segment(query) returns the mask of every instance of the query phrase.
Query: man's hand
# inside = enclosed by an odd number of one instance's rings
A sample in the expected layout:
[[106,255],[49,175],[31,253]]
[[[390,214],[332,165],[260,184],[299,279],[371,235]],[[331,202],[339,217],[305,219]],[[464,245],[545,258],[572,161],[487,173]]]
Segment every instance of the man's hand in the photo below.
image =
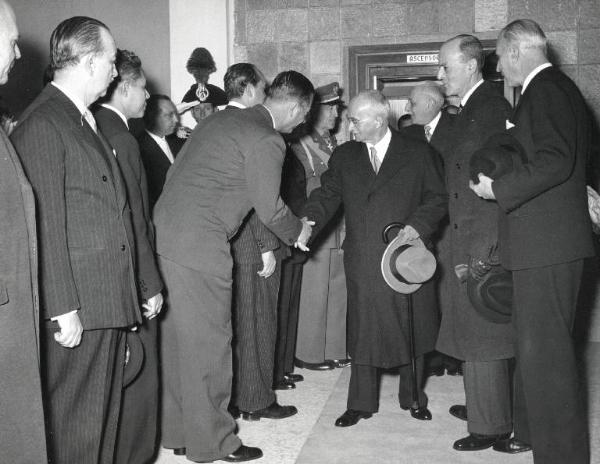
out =
[[262,253],[261,256],[263,264],[263,268],[257,273],[261,277],[267,278],[271,276],[275,270],[276,266],[276,261],[275,256],[273,251],[267,251],[269,252]]
[[495,200],[495,196],[492,187],[493,179],[490,178],[479,172],[478,176],[479,180],[479,184],[475,184],[470,179],[469,183],[469,187],[480,197],[487,200]]
[[313,221],[309,221],[306,216],[301,219],[302,223],[302,229],[300,234],[297,240],[293,246],[300,249],[303,251],[309,251],[309,249],[306,245],[312,233],[312,227],[316,223]]
[[73,348],[79,345],[81,341],[83,330],[81,322],[76,311],[72,312],[55,317],[54,319],[58,324],[60,328],[60,331],[54,333],[55,341],[65,348]]
[[407,224],[404,228],[399,231],[398,236],[400,243],[404,244],[411,241],[417,239],[420,235],[412,226],[408,225]]
[[143,314],[146,318],[150,320],[157,316],[160,312],[163,304],[163,297],[161,293],[158,294],[148,299],[146,303],[142,304],[142,307],[147,310]]

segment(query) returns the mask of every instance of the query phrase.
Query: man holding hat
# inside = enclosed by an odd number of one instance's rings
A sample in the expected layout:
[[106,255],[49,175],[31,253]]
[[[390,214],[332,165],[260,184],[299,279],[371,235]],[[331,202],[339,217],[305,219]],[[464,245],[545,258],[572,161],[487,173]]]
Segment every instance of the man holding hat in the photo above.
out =
[[[296,351],[296,363],[298,367],[316,370],[324,370],[347,366],[349,362],[346,350],[346,286],[343,265],[343,251],[340,246],[345,232],[341,208],[333,220],[329,222],[326,229],[312,244],[309,259],[304,265],[301,288]],[[310,132],[291,145],[294,154],[302,164],[305,172],[307,196],[321,185],[320,177],[327,170],[330,157],[337,144],[335,136],[331,131],[335,129],[339,121],[338,114],[339,96],[340,90],[337,81],[316,89],[316,99]]]
[[400,408],[410,411],[416,419],[425,420],[432,419],[427,407],[427,397],[420,386],[423,372],[423,355],[434,348],[438,324],[435,308],[435,289],[430,281],[413,294],[415,335],[417,362],[418,408],[413,409],[413,392],[411,387],[408,310],[408,298],[390,288],[382,276],[381,261],[386,246],[381,233],[390,223],[400,222],[406,225],[398,235],[408,242],[420,238],[427,241],[446,213],[447,198],[439,167],[436,163],[433,150],[425,142],[401,135],[388,127],[390,107],[386,98],[378,91],[367,91],[359,94],[351,100],[348,111],[349,127],[356,139],[336,148],[329,162],[329,168],[321,177],[321,187],[312,192],[305,208],[306,217],[315,222],[315,230],[322,230],[343,204],[347,233],[343,244],[348,300],[348,349],[352,362],[347,409],[335,422],[336,426],[345,427],[355,425],[361,418],[368,418],[378,410],[378,391],[379,369],[400,366],[401,378],[399,396]]

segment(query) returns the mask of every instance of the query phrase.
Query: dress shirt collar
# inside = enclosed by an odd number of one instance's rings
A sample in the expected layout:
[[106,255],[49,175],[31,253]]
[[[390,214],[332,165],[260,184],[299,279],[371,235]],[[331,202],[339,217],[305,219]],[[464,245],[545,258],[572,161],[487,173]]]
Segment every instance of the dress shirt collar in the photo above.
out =
[[461,106],[464,107],[466,106],[468,100],[478,87],[483,84],[484,80],[482,77],[473,87],[472,87],[468,90],[461,100]]
[[527,87],[533,78],[540,72],[544,69],[545,69],[552,66],[552,64],[548,62],[541,65],[540,65],[531,71],[525,79],[522,86],[521,93],[522,94],[524,93]]
[[232,106],[242,109],[248,108],[246,106],[239,102],[238,101],[230,100],[228,104],[230,106]]
[[125,124],[128,129],[129,129],[129,127],[127,119],[123,113],[112,105],[106,103],[102,103],[101,106],[114,112],[120,117]]
[[51,84],[61,91],[77,108],[82,115],[89,111],[82,100],[67,89],[53,81],[52,80]]
[[371,147],[374,147],[376,151],[376,156],[380,162],[379,166],[382,163],[389,146],[391,139],[391,132],[388,127],[385,134],[380,141],[379,140],[376,144],[366,143],[368,151],[370,152]]
[[425,124],[425,126],[429,126],[430,130],[430,133],[433,135],[434,132],[440,119],[442,114],[441,111],[437,113],[437,114],[429,123]]
[[146,131],[150,136],[157,144],[161,149],[165,155],[173,165],[174,162],[174,157],[167,142],[165,137],[161,137],[147,130]]

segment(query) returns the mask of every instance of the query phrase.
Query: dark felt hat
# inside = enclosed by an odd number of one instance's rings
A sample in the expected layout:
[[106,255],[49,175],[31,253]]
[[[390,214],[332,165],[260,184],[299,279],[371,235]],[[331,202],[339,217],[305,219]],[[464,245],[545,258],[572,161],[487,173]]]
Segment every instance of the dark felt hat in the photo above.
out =
[[127,354],[123,377],[123,387],[126,387],[134,381],[141,371],[144,361],[144,349],[138,331],[129,331],[126,335]]
[[479,261],[471,264],[467,278],[467,290],[468,296],[474,308],[482,317],[491,322],[498,323],[507,323],[511,321],[513,294],[512,276],[511,272],[504,269],[499,263],[495,264],[486,263]]
[[507,131],[492,135],[485,143],[484,146],[473,154],[470,160],[470,178],[475,184],[479,183],[478,174],[481,173],[495,180],[512,171],[516,166],[525,162],[526,158],[525,151],[519,142],[511,135]]
[[338,82],[332,82],[332,83],[319,87],[315,90],[317,98],[317,102],[320,104],[337,104],[340,100],[340,90]]
[[423,283],[431,278],[435,272],[436,266],[436,261],[434,256],[425,246],[421,239],[413,240],[407,243],[401,242],[397,236],[389,244],[384,252],[381,262],[381,271],[384,279],[389,286],[394,290],[400,293],[407,294],[413,293],[419,289]]

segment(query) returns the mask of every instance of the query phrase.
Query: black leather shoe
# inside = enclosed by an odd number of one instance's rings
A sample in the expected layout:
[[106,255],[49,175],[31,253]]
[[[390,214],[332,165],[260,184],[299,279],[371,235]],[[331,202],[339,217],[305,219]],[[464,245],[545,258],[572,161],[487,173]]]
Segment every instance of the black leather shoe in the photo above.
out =
[[182,448],[177,448],[173,449],[174,456],[175,455],[181,456],[186,454],[186,448],[184,447],[180,447]]
[[242,444],[236,451],[230,454],[225,457],[221,458],[222,461],[233,462],[241,462],[253,460],[261,458],[263,454],[260,448],[254,447],[249,447]]
[[455,366],[446,368],[446,374],[452,376],[462,376],[463,374],[462,363],[460,363]]
[[332,361],[327,360],[321,363],[311,363],[305,362],[296,358],[295,361],[295,366],[299,368],[303,368],[311,370],[315,370],[319,371],[326,370],[334,370],[335,366]]
[[443,366],[439,366],[437,367],[433,367],[426,370],[425,374],[427,377],[436,376],[443,376],[445,372],[445,370]]
[[431,420],[432,418],[431,412],[426,407],[422,407],[416,408],[400,406],[402,410],[409,410],[412,417],[419,420]]
[[284,390],[295,389],[296,387],[294,383],[294,382],[287,380],[283,380],[278,382],[274,384],[273,389],[276,390]]
[[284,380],[286,380],[292,382],[300,382],[304,380],[304,378],[302,375],[298,374],[290,373],[286,373],[288,374],[284,374]]
[[240,417],[240,412],[238,407],[233,405],[229,405],[228,407],[228,411],[233,418],[236,419]]
[[326,362],[330,362],[337,368],[344,368],[350,366],[352,360],[348,359],[334,359],[332,360],[326,360]]
[[466,421],[467,421],[467,409],[465,405],[454,405],[449,408],[449,414],[461,420]]
[[335,422],[335,426],[342,427],[346,427],[354,425],[361,419],[367,419],[372,417],[372,413],[350,409],[346,410]]
[[496,451],[510,454],[514,454],[522,452],[530,451],[532,449],[530,445],[517,439],[513,437],[496,441],[493,446],[493,449]]
[[491,447],[499,440],[503,440],[508,438],[511,434],[495,435],[491,435],[469,434],[468,436],[454,442],[453,447],[455,450],[462,451],[477,451],[486,449]]
[[257,421],[262,418],[275,419],[281,419],[289,417],[295,415],[298,411],[295,406],[281,406],[275,401],[269,406],[265,408],[255,411],[249,412],[242,412],[242,418],[249,421]]

